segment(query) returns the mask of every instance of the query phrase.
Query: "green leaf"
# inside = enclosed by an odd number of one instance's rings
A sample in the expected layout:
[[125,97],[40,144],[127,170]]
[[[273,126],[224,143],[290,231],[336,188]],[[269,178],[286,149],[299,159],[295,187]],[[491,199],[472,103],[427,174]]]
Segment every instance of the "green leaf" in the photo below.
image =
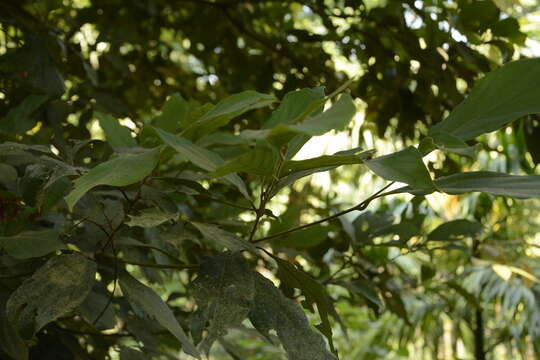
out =
[[269,120],[265,123],[263,128],[268,129],[272,128],[280,124],[290,125],[300,121],[314,112],[321,112],[324,104],[324,87],[319,87],[311,89],[307,88],[290,92],[285,95],[277,109],[272,114]]
[[289,160],[284,162],[280,176],[283,177],[301,171],[326,168],[333,169],[339,166],[345,165],[360,164],[364,163],[365,156],[372,152],[365,152],[357,155],[352,154],[350,155],[324,155],[319,157],[302,160]]
[[434,180],[438,188],[442,191],[449,194],[460,194],[468,192],[480,192],[489,193],[495,195],[510,196],[520,198],[540,197],[540,175],[536,175],[520,176],[494,172],[481,171],[479,172],[468,172],[456,174]]
[[212,177],[220,177],[235,172],[243,172],[263,176],[269,176],[273,174],[275,159],[275,154],[268,148],[258,147],[228,161],[208,175]]
[[334,356],[328,352],[323,337],[311,328],[304,312],[294,301],[285,297],[270,281],[251,269],[249,265],[240,253],[224,253],[219,255],[202,259],[199,268],[199,276],[193,283],[193,293],[199,309],[195,315],[191,326],[193,338],[202,338],[203,332],[206,328],[206,337],[200,346],[208,353],[213,342],[223,337],[226,333],[228,328],[238,327],[247,316],[256,329],[269,340],[269,330],[274,329],[290,360],[335,360]]
[[252,305],[255,294],[253,272],[246,261],[240,253],[223,253],[219,255],[201,259],[198,276],[192,284],[193,294],[199,309],[191,326],[194,339],[199,339],[206,324],[207,335],[201,345],[207,355],[214,341],[226,334],[227,328],[240,325],[247,316]]
[[137,182],[150,175],[159,162],[160,152],[160,148],[156,148],[136,155],[124,155],[102,163],[98,165],[79,178],[74,181],[74,188],[69,195],[65,197],[68,207],[71,211],[76,202],[87,192],[94,187],[100,185],[119,186],[126,186]]
[[29,350],[23,339],[19,336],[16,330],[8,320],[5,311],[6,307],[5,306],[8,299],[3,296],[0,296],[0,354],[6,354],[8,358],[6,359],[15,360],[29,360]]
[[253,325],[261,334],[270,339],[269,334],[270,330],[275,329],[277,335],[290,360],[334,360],[337,358],[326,349],[326,345],[322,336],[313,330],[309,324],[305,314],[297,303],[287,298],[267,279],[258,273],[254,271],[255,296],[252,307],[249,313],[249,318]]
[[320,225],[316,225],[305,229],[288,234],[282,236],[273,241],[276,246],[301,249],[299,248],[308,248],[313,247],[318,245],[327,239],[328,233],[332,227]]
[[382,310],[384,308],[384,304],[383,304],[376,288],[370,281],[360,278],[350,282],[338,283],[346,288],[350,291],[358,294],[362,296],[370,305],[372,307],[378,311]]
[[163,300],[150,288],[141,283],[126,272],[122,272],[119,277],[120,286],[124,295],[136,314],[142,317],[148,316],[151,319],[155,320],[169,331],[179,340],[182,345],[182,350],[186,353],[200,359],[200,354],[194,345],[190,341],[171,310]]
[[[83,316],[86,321],[90,324],[94,322],[99,316],[99,319],[95,325],[96,329],[103,330],[111,329],[115,327],[116,323],[114,307],[109,305],[108,307],[109,297],[105,291],[101,292],[91,291],[83,302],[79,306],[76,310],[77,313]],[[104,313],[102,314],[103,309],[105,309]]]
[[14,187],[18,176],[17,171],[13,166],[6,164],[0,163],[0,185],[4,186],[6,188],[10,189]]
[[[207,171],[212,172],[222,166],[225,162],[218,154],[194,144],[190,141],[186,139],[169,133],[157,128],[153,128],[164,143],[168,145],[174,149],[185,158],[197,166]],[[234,174],[225,175],[225,179],[230,183],[237,187],[240,192],[247,198],[249,198],[246,187],[241,178]]]
[[6,306],[6,311],[8,319],[16,328],[23,338],[30,338],[45,325],[72,311],[83,302],[94,284],[97,265],[80,254],[62,254],[51,258],[28,279],[11,294]]
[[201,233],[204,237],[206,239],[212,243],[215,248],[221,250],[225,247],[232,251],[236,251],[247,250],[255,253],[256,249],[253,244],[239,237],[234,234],[227,231],[223,230],[218,227],[214,225],[195,222],[191,222]]
[[[312,136],[322,135],[331,130],[341,130],[351,121],[356,112],[356,107],[350,95],[344,93],[329,109],[324,112],[309,118],[301,122],[290,125],[279,124],[271,129],[253,130],[244,130],[241,134],[242,137],[255,140],[266,139],[272,144],[278,148],[295,138],[298,134]],[[298,146],[303,145],[308,138],[302,138]]]
[[178,93],[174,93],[168,98],[163,107],[161,114],[157,116],[153,119],[153,124],[157,127],[166,131],[174,133],[180,129],[180,127],[186,127],[189,121],[189,109],[190,111],[189,103]]
[[462,239],[468,237],[474,237],[483,230],[483,225],[477,222],[464,219],[459,219],[444,223],[439,226],[428,235],[428,240],[449,241],[454,241]]
[[[279,190],[293,183],[299,179],[318,172],[328,171],[334,169],[339,165],[308,168],[319,163],[318,157],[313,159],[309,159],[291,162],[287,161],[284,164],[283,169],[292,168],[292,172],[282,177],[273,188],[270,197],[274,196]],[[339,157],[353,155],[360,157],[362,162],[371,157],[374,151],[370,150],[358,154],[359,148],[352,149],[338,152],[329,156],[332,158],[323,158],[321,163],[325,162],[337,164],[341,161]],[[307,168],[303,170],[299,170],[302,168]]]
[[33,128],[35,124],[35,120],[31,118],[32,114],[47,101],[49,97],[46,95],[28,95],[21,103],[16,106],[11,108],[7,115],[0,120],[0,131],[15,134],[21,134]]
[[308,135],[315,136],[322,135],[331,130],[341,130],[347,126],[356,113],[356,107],[350,95],[346,93],[341,95],[337,101],[327,110],[322,113],[307,119],[304,121],[290,126],[291,129],[299,133],[303,133]]
[[427,169],[422,160],[422,156],[418,150],[412,146],[403,150],[387,155],[364,161],[369,169],[379,176],[387,180],[402,182],[408,184],[414,189],[433,191],[435,190],[435,186]]
[[168,213],[164,212],[158,208],[150,208],[141,210],[139,215],[128,215],[130,219],[125,224],[131,227],[136,226],[146,228],[151,228],[156,227],[166,222],[171,221],[175,221],[179,218],[177,213]]
[[225,125],[234,118],[250,110],[265,107],[277,101],[274,96],[263,94],[250,90],[232,95],[222,100],[203,115],[194,123],[186,129],[186,137],[205,135],[210,133],[216,129]]
[[[454,195],[470,192],[481,192],[496,195],[505,196],[509,196],[517,198],[536,198],[540,197],[540,175],[526,175],[524,176],[485,171],[467,172],[455,174],[449,176],[436,179],[434,181],[439,191]],[[414,189],[409,186],[406,186],[390,192],[394,194],[406,192],[419,195],[424,195],[433,191],[425,191]]]
[[329,319],[329,313],[337,318],[337,314],[324,287],[310,276],[289,262],[272,255],[278,266],[278,277],[290,287],[300,289],[305,297],[304,306],[314,312],[313,305],[317,303],[317,309],[322,323],[317,326],[329,341],[330,347],[335,354],[332,336],[332,328]]
[[18,259],[25,259],[43,256],[57,250],[64,249],[66,248],[65,244],[59,239],[59,231],[52,229],[46,229],[48,230],[29,231],[25,231],[13,236],[8,237],[0,236],[0,247],[2,248],[11,256]]
[[446,132],[462,140],[472,139],[482,134],[497,130],[512,121],[524,115],[538,113],[540,112],[540,86],[540,58],[536,58],[511,62],[485,76],[473,89],[468,97],[450,113],[448,117],[430,129],[429,134],[437,132]]
[[117,119],[110,115],[99,112],[94,112],[94,116],[98,119],[100,127],[102,128],[105,134],[107,141],[113,148],[122,147],[131,147],[136,146],[136,141],[131,135],[131,130],[124,126],[120,125]]
[[464,141],[453,135],[446,132],[440,131],[436,131],[429,134],[436,146],[443,151],[447,152],[451,152],[466,156],[473,158],[475,154],[476,150],[474,147],[467,145]]

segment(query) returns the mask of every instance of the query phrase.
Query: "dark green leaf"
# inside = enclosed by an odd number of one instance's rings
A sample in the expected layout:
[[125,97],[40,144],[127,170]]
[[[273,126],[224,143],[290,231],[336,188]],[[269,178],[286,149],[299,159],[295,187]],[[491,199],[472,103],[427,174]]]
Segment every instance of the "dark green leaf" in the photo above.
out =
[[59,239],[59,231],[52,229],[46,229],[48,230],[29,231],[25,231],[13,236],[7,237],[0,236],[0,247],[4,249],[10,256],[20,259],[25,259],[43,256],[57,250],[64,249],[66,248],[65,244]]
[[131,135],[131,131],[130,129],[119,124],[118,120],[109,114],[105,114],[100,112],[95,112],[94,115],[98,120],[101,127],[104,131],[107,141],[113,148],[122,147],[131,147],[136,145],[136,141]]
[[449,241],[454,241],[462,239],[468,237],[474,237],[483,230],[483,225],[477,222],[463,219],[459,219],[444,223],[439,226],[428,235],[428,240]]
[[51,258],[28,279],[24,281],[10,297],[6,306],[6,310],[9,321],[13,324],[24,338],[30,338],[45,325],[72,311],[83,302],[94,284],[96,269],[96,263],[79,254],[63,254]]
[[28,130],[32,129],[36,123],[30,116],[49,99],[47,95],[28,95],[19,105],[12,107],[5,117],[0,120],[0,131],[15,134],[21,134]]
[[418,150],[412,146],[398,152],[364,161],[369,169],[379,176],[387,180],[402,182],[408,184],[414,189],[433,191],[435,190],[435,186],[427,169],[422,160],[422,156]]
[[175,221],[179,218],[177,213],[168,213],[164,212],[158,208],[150,208],[141,210],[139,215],[128,215],[130,219],[124,224],[132,227],[135,226],[146,228],[151,228],[156,227],[166,222],[171,221]]
[[[163,142],[174,149],[185,158],[190,161],[195,165],[210,172],[214,171],[225,163],[223,159],[218,154],[196,145],[186,139],[169,133],[157,128],[154,129]],[[230,183],[236,186],[238,189],[244,196],[249,198],[246,187],[242,180],[235,174],[230,174],[225,176],[225,179]]]
[[206,240],[210,242],[217,249],[221,250],[225,247],[232,251],[248,250],[254,253],[256,250],[253,244],[239,237],[234,234],[221,229],[214,225],[195,222],[191,222],[202,234]]
[[182,350],[186,353],[200,359],[200,353],[190,341],[171,310],[163,300],[150,288],[138,281],[126,272],[122,272],[119,278],[120,286],[127,300],[135,312],[142,317],[146,316],[156,321],[168,330],[179,340],[182,345]]
[[258,273],[254,273],[255,295],[252,308],[250,309],[249,318],[255,328],[266,337],[269,338],[269,330],[275,329],[278,337],[287,353],[289,360],[334,360],[337,358],[327,351],[325,343],[321,335],[315,332],[310,326],[305,314],[299,306],[293,301],[287,298],[267,279]]
[[222,100],[203,115],[194,123],[193,123],[186,129],[186,133],[189,138],[192,134],[201,135],[205,135],[225,125],[234,118],[250,110],[265,107],[278,100],[273,96],[259,93],[251,90],[232,95]]
[[192,283],[193,289],[193,294],[199,309],[196,315],[195,322],[192,326],[192,332],[199,333],[207,322],[207,335],[201,346],[207,355],[214,341],[225,335],[228,327],[237,326],[247,317],[255,296],[255,287],[253,273],[247,262],[240,253],[225,253],[207,258],[203,258],[200,264],[198,278]]
[[328,316],[330,315],[338,317],[324,286],[319,283],[310,276],[289,262],[272,255],[278,266],[278,277],[290,287],[300,289],[305,297],[305,301],[304,305],[314,312],[313,305],[317,303],[317,309],[321,319],[321,323],[318,327],[328,340],[332,351],[335,352],[332,337],[332,329]]
[[485,76],[474,88],[464,102],[455,108],[446,119],[430,129],[430,133],[446,132],[462,140],[472,139],[482,134],[497,130],[508,123],[524,115],[538,113],[540,112],[540,87],[536,84],[540,83],[540,58],[533,58],[509,63]]
[[167,100],[163,107],[161,114],[154,118],[153,124],[157,127],[169,132],[175,133],[181,127],[185,128],[188,124],[189,120],[189,103],[178,93],[173,93]]
[[79,178],[74,181],[74,188],[71,192],[65,199],[71,211],[76,202],[88,191],[94,187],[99,185],[120,186],[127,186],[143,179],[152,173],[159,160],[160,154],[160,149],[156,148],[136,155],[124,155],[102,163],[98,165]]
[[280,124],[289,125],[301,121],[312,113],[322,111],[324,100],[324,86],[312,89],[302,89],[287,93],[283,98],[279,106],[272,114],[269,120],[264,124],[264,128],[270,129]]
[[220,177],[235,172],[243,172],[263,176],[269,176],[273,174],[275,159],[275,155],[269,148],[261,147],[257,147],[257,148],[250,150],[242,155],[233,159],[228,161],[211,173],[209,175],[213,177]]

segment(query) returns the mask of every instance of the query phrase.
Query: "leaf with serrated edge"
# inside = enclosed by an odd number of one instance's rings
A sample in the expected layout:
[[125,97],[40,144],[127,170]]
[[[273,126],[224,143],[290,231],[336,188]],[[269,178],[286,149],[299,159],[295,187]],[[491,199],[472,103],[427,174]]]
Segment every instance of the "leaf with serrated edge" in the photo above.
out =
[[155,320],[173,334],[181,343],[184,352],[197,358],[201,358],[199,352],[190,341],[175,317],[172,311],[162,299],[150,288],[141,283],[126,272],[123,272],[119,277],[120,286],[127,300],[135,312],[140,316],[147,316]]

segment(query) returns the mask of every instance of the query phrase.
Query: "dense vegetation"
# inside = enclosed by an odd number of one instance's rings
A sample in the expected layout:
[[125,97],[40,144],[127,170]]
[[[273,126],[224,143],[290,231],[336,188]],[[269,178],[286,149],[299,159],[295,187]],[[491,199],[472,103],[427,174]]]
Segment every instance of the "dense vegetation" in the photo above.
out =
[[[540,108],[540,58],[523,59],[522,52],[536,34],[521,28],[537,8],[513,1],[307,1],[237,0],[67,1],[1,1],[0,7],[0,359],[156,359],[177,358],[330,360],[337,359],[534,359],[540,355],[539,214],[540,175],[535,175],[540,156],[538,115]],[[347,135],[333,138],[335,152],[318,156],[328,133]]]

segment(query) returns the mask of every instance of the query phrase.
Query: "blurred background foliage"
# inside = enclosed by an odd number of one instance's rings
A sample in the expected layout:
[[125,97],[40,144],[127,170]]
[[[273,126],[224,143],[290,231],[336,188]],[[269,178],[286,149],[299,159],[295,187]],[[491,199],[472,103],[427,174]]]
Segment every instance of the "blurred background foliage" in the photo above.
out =
[[[536,1],[516,0],[387,0],[309,0],[304,2],[264,0],[3,0],[0,5],[0,140],[37,145],[50,145],[64,159],[73,153],[73,140],[97,140],[73,161],[92,167],[113,152],[104,139],[98,112],[112,114],[135,135],[154,117],[167,115],[166,99],[176,92],[189,103],[215,102],[231,94],[250,89],[280,97],[297,88],[324,86],[329,93],[351,78],[350,92],[361,110],[347,131],[313,138],[296,157],[306,158],[356,147],[387,153],[418,141],[428,127],[445,117],[464,97],[479,77],[509,61],[540,54],[540,8]],[[281,251],[328,287],[348,334],[336,323],[333,337],[343,359],[537,359],[540,355],[540,265],[539,201],[519,200],[480,194],[462,196],[436,195],[422,197],[402,196],[375,201],[367,212],[349,214],[341,219],[272,243],[276,251]],[[330,215],[357,202],[382,184],[362,168],[342,168],[298,182],[281,192],[270,205],[281,220],[265,220],[260,235],[270,234]],[[503,131],[481,137],[477,159],[438,154],[428,157],[430,170],[438,176],[462,170],[500,170],[517,174],[535,174],[540,160],[540,123],[535,115],[516,121]],[[245,329],[233,330],[212,354],[212,359],[276,359],[284,355]],[[238,220],[250,221],[248,215],[201,198],[189,205],[200,217],[217,219],[231,229],[242,228]],[[38,222],[40,214],[20,209],[3,191],[0,197],[0,217],[13,223],[15,215]],[[174,281],[189,281],[144,268],[145,275],[165,297],[176,295]],[[230,124],[230,130],[258,128],[265,113],[257,110]],[[108,347],[118,343],[107,338],[95,340],[80,334],[79,346]],[[218,139],[210,146],[231,157],[236,155],[232,145]],[[41,351],[56,340],[44,335],[36,348]],[[195,262],[204,251],[185,252],[186,262]],[[123,347],[122,359],[136,359],[135,351]],[[22,181],[35,182],[38,176],[27,171]],[[222,187],[223,199],[237,199]],[[66,340],[57,348],[76,346]],[[146,256],[133,250],[132,256]]]

